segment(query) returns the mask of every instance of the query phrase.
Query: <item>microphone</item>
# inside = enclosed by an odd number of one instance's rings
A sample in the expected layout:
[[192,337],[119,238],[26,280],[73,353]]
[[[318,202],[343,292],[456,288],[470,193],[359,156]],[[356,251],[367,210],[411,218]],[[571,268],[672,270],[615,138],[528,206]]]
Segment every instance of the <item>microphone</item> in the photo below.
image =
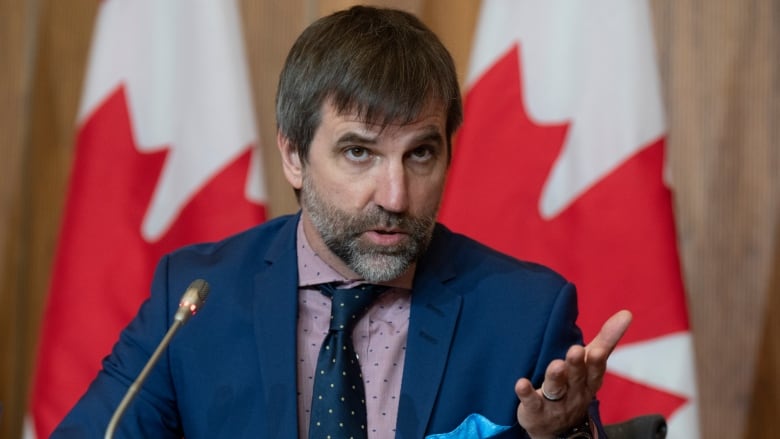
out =
[[136,379],[130,386],[113,415],[106,430],[104,438],[111,439],[121,418],[126,410],[129,404],[136,395],[151,370],[158,360],[163,351],[167,348],[172,338],[181,326],[189,320],[203,305],[209,293],[210,286],[204,279],[197,279],[191,283],[180,299],[180,304],[174,316],[172,324]]

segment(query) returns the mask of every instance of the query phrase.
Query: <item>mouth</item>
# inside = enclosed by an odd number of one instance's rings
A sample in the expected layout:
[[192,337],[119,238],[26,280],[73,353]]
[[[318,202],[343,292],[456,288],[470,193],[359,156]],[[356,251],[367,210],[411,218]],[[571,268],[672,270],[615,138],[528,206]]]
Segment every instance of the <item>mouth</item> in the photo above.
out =
[[407,238],[409,234],[401,229],[395,228],[376,228],[364,232],[364,236],[372,243],[376,245],[386,246],[397,245]]

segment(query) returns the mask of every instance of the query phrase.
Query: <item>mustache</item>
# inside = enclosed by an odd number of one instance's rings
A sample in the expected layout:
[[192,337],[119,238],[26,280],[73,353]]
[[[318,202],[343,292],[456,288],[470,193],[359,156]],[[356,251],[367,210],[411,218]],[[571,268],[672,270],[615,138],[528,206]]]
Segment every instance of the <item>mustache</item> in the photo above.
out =
[[421,217],[416,217],[405,214],[386,211],[380,207],[376,207],[360,215],[350,217],[347,227],[355,236],[365,231],[380,228],[396,229],[402,232],[413,235],[426,231],[432,226],[435,221],[434,217],[425,216]]

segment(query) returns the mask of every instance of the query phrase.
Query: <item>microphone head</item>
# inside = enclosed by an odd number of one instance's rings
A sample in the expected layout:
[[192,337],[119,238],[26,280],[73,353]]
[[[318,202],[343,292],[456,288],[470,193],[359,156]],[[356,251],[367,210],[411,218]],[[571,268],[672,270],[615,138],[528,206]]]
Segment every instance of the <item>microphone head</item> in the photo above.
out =
[[202,279],[197,279],[192,282],[181,297],[179,307],[174,316],[174,320],[185,324],[189,318],[196,314],[198,310],[202,307],[209,293],[210,288],[208,283]]

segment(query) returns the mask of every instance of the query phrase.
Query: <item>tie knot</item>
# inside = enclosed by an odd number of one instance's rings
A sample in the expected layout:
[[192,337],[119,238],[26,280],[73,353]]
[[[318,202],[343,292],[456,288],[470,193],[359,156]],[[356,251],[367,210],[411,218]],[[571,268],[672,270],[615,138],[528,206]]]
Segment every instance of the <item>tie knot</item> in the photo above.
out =
[[332,298],[330,331],[351,331],[356,323],[363,315],[373,302],[387,287],[382,286],[367,284],[352,288],[342,289],[337,288],[332,284],[324,284],[319,287],[323,294]]

